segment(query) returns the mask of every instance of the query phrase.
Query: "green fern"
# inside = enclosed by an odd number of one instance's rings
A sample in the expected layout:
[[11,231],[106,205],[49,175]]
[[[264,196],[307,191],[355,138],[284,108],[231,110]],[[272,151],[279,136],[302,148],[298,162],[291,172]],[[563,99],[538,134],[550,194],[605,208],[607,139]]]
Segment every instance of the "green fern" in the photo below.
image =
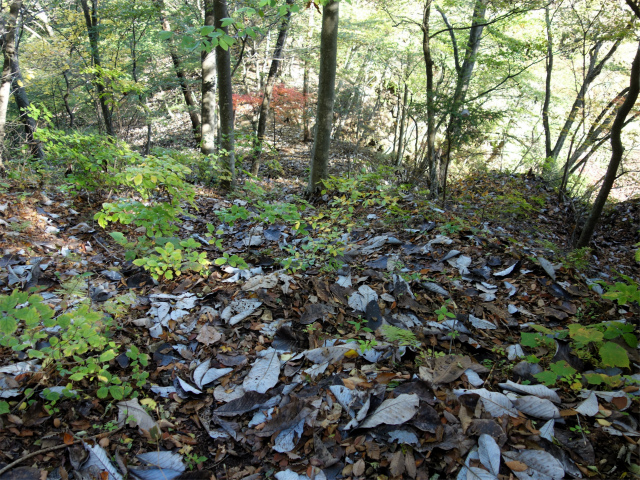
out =
[[384,325],[381,327],[381,331],[384,338],[389,342],[395,343],[396,342],[401,346],[407,346],[420,347],[421,345],[420,341],[416,337],[416,336],[413,332],[391,325]]

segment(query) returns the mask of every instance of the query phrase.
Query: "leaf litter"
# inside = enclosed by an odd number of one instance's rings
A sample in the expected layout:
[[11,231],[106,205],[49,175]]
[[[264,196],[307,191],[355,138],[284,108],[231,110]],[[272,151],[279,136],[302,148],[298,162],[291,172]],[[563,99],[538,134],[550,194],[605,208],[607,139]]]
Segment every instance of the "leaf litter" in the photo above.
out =
[[[531,356],[552,358],[555,350],[542,341],[535,346],[522,341],[521,334],[535,332],[536,325],[557,333],[583,320],[577,316],[595,301],[603,306],[598,313],[610,319],[633,318],[634,308],[620,309],[587,286],[594,283],[566,268],[543,249],[528,245],[514,233],[523,225],[489,226],[477,234],[432,231],[454,213],[434,210],[441,218],[428,228],[361,231],[347,247],[349,268],[327,273],[315,268],[289,273],[263,263],[244,269],[228,266],[216,269],[205,281],[184,274],[180,282],[154,284],[139,270],[128,270],[104,253],[91,256],[87,263],[102,278],[90,285],[112,299],[132,286],[137,298],[122,319],[119,337],[151,355],[149,382],[136,398],[120,401],[111,412],[108,402],[79,396],[60,399],[61,409],[52,416],[16,408],[0,418],[0,447],[8,459],[20,457],[22,440],[42,436],[42,446],[68,441],[66,435],[92,431],[106,417],[123,429],[94,443],[82,443],[86,454],[78,461],[69,449],[60,458],[41,456],[37,464],[71,468],[82,474],[117,480],[128,472],[143,480],[187,478],[187,467],[217,480],[272,477],[280,479],[343,478],[427,478],[502,479],[550,479],[600,475],[610,479],[625,471],[624,465],[638,464],[638,387],[622,380],[608,392],[561,380],[552,388],[539,383]],[[65,253],[80,243],[46,249],[46,262],[13,256],[0,280],[17,285],[38,271],[36,282],[47,283],[52,270],[61,271],[61,279],[79,274],[68,269]],[[0,367],[0,397],[11,400],[23,397],[28,388],[60,387],[38,373],[39,362],[13,356],[4,358]],[[258,228],[250,223],[227,230],[225,241],[243,255],[274,243],[301,246],[290,226]],[[46,290],[50,304],[62,313],[70,301]],[[630,352],[630,367],[606,374],[637,373],[639,359]],[[72,232],[89,242],[95,232],[79,226]],[[602,370],[582,365],[576,374],[605,375]],[[438,319],[435,311],[446,305],[456,318]],[[134,444],[136,455],[119,451],[117,443]],[[59,206],[58,226],[63,226],[64,208]],[[509,228],[518,248],[508,246]],[[403,328],[404,334],[387,328]]]

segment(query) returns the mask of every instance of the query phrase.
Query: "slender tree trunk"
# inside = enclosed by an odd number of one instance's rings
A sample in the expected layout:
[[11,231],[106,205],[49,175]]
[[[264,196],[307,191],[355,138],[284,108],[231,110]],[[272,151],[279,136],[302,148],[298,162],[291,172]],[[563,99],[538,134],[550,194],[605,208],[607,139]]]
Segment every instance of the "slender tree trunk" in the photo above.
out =
[[401,165],[403,152],[405,129],[405,124],[407,111],[408,93],[408,87],[405,82],[404,88],[404,92],[403,101],[401,105],[400,126],[397,156],[395,164],[397,168]]
[[601,215],[603,209],[614,183],[624,152],[624,147],[621,140],[621,132],[627,116],[635,104],[640,90],[640,43],[632,64],[630,79],[630,87],[625,100],[617,113],[611,128],[611,142],[612,152],[610,161],[601,188],[577,243],[576,248],[582,248],[588,246]]
[[542,120],[545,137],[545,158],[550,158],[552,154],[551,143],[551,135],[549,121],[549,108],[551,93],[551,83],[554,57],[553,56],[553,38],[551,28],[551,22],[549,8],[547,5],[545,8],[545,19],[547,35],[547,53],[545,67],[546,65],[545,94],[542,112]]
[[71,106],[69,102],[69,98],[71,94],[71,84],[69,79],[69,75],[70,69],[63,70],[63,76],[65,80],[66,89],[63,95],[63,100],[65,105],[65,109],[66,109],[69,116],[69,128],[72,129],[74,128],[75,115]]
[[[175,73],[186,104],[196,142],[200,145],[201,137],[201,122],[197,105],[187,81],[177,49],[172,39],[168,37],[166,41],[174,68]],[[165,9],[164,0],[154,0],[154,4],[159,15],[162,30],[166,32],[170,32],[171,28],[165,13]],[[205,26],[206,24],[206,13],[205,15]]]
[[109,104],[112,99],[106,85],[107,80],[102,74],[99,47],[99,30],[100,28],[98,16],[98,0],[92,0],[92,5],[90,10],[87,0],[81,0],[81,3],[85,19],[90,45],[92,62],[96,70],[94,83],[98,92],[98,98],[101,109],[106,131],[109,136],[115,137],[112,120],[112,112]]
[[[311,134],[309,108],[308,104],[310,91],[309,88],[309,61],[308,54],[305,54],[304,59],[303,89],[304,106],[303,115],[303,142],[307,142],[311,141]],[[312,36],[314,21],[314,13],[313,8],[309,8],[308,37],[308,42],[310,45],[310,40]]]
[[447,127],[446,140],[446,149],[443,156],[445,157],[447,163],[444,167],[444,176],[441,180],[443,187],[443,205],[446,200],[446,185],[448,169],[451,156],[452,144],[454,139],[457,135],[460,128],[462,116],[460,110],[464,103],[475,65],[478,50],[480,45],[482,34],[485,24],[485,18],[488,0],[476,0],[473,13],[473,17],[463,63],[458,73],[456,88],[454,93],[451,112],[449,114],[449,123]]
[[29,111],[30,102],[24,87],[24,82],[20,71],[18,50],[16,50],[11,63],[12,87],[13,95],[20,114],[20,119],[24,126],[27,141],[31,155],[39,159],[44,159],[44,152],[41,143],[34,139],[34,134],[36,127],[36,121],[30,116]]
[[433,67],[434,63],[432,59],[430,45],[430,32],[429,25],[432,0],[426,0],[425,2],[421,27],[423,34],[422,48],[425,61],[427,90],[426,94],[427,108],[427,151],[426,158],[429,175],[429,183],[432,197],[437,196],[438,190],[437,174],[438,168],[437,158],[435,154],[435,138],[436,134],[435,127],[435,100]]
[[587,92],[590,86],[601,72],[605,64],[614,55],[622,40],[620,37],[615,42],[599,63],[597,63],[598,54],[603,41],[599,41],[590,53],[590,61],[587,73],[572,106],[549,157],[549,161],[545,162],[543,170],[543,174],[548,174],[552,171],[572,127],[574,122],[578,116],[579,111],[584,107]]
[[[204,155],[209,155],[214,153],[216,149],[217,115],[216,94],[216,51],[214,47],[210,51],[204,50],[201,55],[202,67],[202,102],[201,106],[202,118],[202,123],[201,150]],[[214,4],[214,0],[204,0],[204,7],[205,12],[204,19],[204,24],[208,26],[215,26]]]
[[[229,189],[235,186],[234,124],[230,55],[229,49],[225,50],[219,44],[216,48],[216,60],[218,87],[218,104],[220,115],[220,131],[221,137],[220,144],[228,172],[228,177],[222,183],[223,188]],[[227,4],[226,0],[205,0],[213,2],[213,8],[215,19],[215,25],[217,30],[222,30],[226,35],[228,32],[228,27],[222,27],[222,19],[227,18],[228,14]]]
[[[267,120],[270,112],[270,104],[275,83],[278,76],[279,67],[282,60],[283,51],[290,23],[291,13],[290,8],[282,20],[275,46],[272,60],[263,92],[262,102],[260,108],[257,132],[257,136],[256,151],[253,158],[251,170],[252,174],[257,176],[261,165],[261,152],[267,124]],[[286,2],[289,7],[294,4],[294,0],[287,0]]]
[[311,196],[315,195],[322,187],[322,180],[328,178],[328,163],[331,135],[335,94],[335,83],[337,56],[337,47],[339,12],[339,2],[331,0],[323,8],[321,39],[321,50],[318,95],[314,144],[311,162],[311,173],[307,192]]
[[22,4],[22,0],[14,0],[10,7],[8,18],[6,20],[3,48],[3,63],[2,76],[0,80],[0,171],[4,172],[5,168],[3,159],[4,155],[4,140],[6,132],[6,120],[12,81],[12,70],[11,65],[16,54],[15,35],[17,20]]

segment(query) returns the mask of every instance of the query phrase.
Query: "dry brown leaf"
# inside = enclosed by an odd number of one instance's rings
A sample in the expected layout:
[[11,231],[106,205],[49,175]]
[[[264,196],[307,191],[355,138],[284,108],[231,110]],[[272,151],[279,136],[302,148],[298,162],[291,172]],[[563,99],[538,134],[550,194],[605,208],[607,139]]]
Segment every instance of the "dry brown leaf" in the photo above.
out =
[[401,450],[397,450],[393,455],[389,467],[390,472],[392,477],[401,477],[405,470],[405,459],[403,454]]
[[527,470],[528,469],[527,465],[521,462],[517,461],[508,461],[504,463],[513,471],[516,472],[522,472]]
[[468,356],[446,355],[447,356],[436,358],[433,376],[433,384],[443,384],[452,382],[459,378],[470,365],[472,362]]
[[361,459],[356,462],[353,467],[352,474],[357,477],[357,476],[361,476],[364,474],[366,466],[364,459],[361,458]]
[[411,453],[410,451],[406,453],[405,458],[405,470],[407,475],[411,478],[416,478],[417,472],[416,464],[415,459],[412,452]]

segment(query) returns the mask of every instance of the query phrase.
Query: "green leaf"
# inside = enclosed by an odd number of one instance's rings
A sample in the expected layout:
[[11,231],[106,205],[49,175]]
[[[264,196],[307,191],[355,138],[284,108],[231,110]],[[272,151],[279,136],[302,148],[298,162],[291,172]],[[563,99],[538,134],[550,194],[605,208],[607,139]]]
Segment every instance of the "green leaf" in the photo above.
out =
[[576,374],[577,370],[572,367],[565,361],[559,361],[550,365],[551,371],[558,375],[562,377],[568,377]]
[[213,26],[202,26],[200,30],[200,34],[203,36],[207,36],[211,33],[215,31],[215,27]]
[[13,335],[16,330],[18,325],[16,321],[13,317],[7,316],[2,316],[0,319],[0,332],[6,335]]
[[600,385],[604,383],[603,374],[584,374],[583,376],[585,377],[589,384],[596,385]]
[[101,354],[99,358],[100,363],[101,362],[107,362],[115,358],[116,357],[116,353],[113,349],[109,349]]
[[223,264],[227,263],[227,258],[223,257],[221,257],[217,259],[213,262],[217,265],[225,265]]
[[141,174],[137,174],[133,179],[134,184],[136,185],[140,185],[142,182],[143,178]]
[[630,333],[624,333],[622,336],[625,341],[629,347],[636,349],[638,345],[638,339],[634,334]]
[[10,410],[8,402],[4,401],[0,401],[0,415],[10,413]]
[[163,31],[159,33],[159,38],[162,40],[166,40],[171,38],[174,34],[173,32],[169,31]]
[[219,46],[224,50],[227,51],[229,47],[226,42],[225,42],[223,38],[220,38],[218,41]]
[[571,338],[577,343],[581,345],[585,345],[591,342],[598,342],[602,341],[603,337],[603,333],[598,330],[594,328],[590,328],[577,324],[569,325],[569,333]]
[[114,399],[118,400],[122,400],[124,396],[124,389],[122,386],[118,386],[114,385],[109,387],[109,392]]
[[222,20],[221,27],[223,27],[223,28],[233,24],[235,19],[227,17],[220,20]]
[[625,349],[616,343],[610,342],[606,342],[600,349],[599,351],[602,361],[605,366],[618,367],[622,367],[626,368],[629,367],[629,358]]
[[104,387],[99,388],[96,393],[97,397],[101,399],[105,399],[108,395],[109,394],[109,390],[106,386],[102,386]]
[[537,374],[532,375],[537,379],[544,384],[548,386],[553,385],[555,384],[557,379],[557,375],[554,373],[550,371],[544,371]]
[[541,337],[542,336],[538,333],[534,333],[525,332],[521,333],[521,345],[524,346],[528,347],[535,348],[538,346],[538,341]]

